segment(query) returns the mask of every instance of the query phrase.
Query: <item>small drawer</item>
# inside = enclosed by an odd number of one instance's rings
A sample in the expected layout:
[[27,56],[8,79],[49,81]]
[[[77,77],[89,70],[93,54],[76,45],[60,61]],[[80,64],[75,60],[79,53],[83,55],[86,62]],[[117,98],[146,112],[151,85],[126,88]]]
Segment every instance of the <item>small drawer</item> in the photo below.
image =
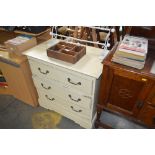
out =
[[91,121],[92,117],[92,113],[89,111],[81,107],[74,105],[70,104],[69,106],[68,104],[68,112],[71,112],[72,114],[77,116],[80,117],[87,119],[90,119]]
[[57,70],[58,78],[59,76],[59,81],[63,82],[66,86],[67,87],[70,89],[76,89],[85,93],[89,95],[91,95],[93,90],[93,80],[91,79],[83,78],[83,77],[80,73],[77,77],[77,75],[69,74],[71,73],[62,72]]
[[[59,101],[58,97],[52,94],[52,95],[42,93],[41,95],[40,93],[42,92],[39,92],[39,101],[40,106],[43,106],[43,108],[45,104],[46,106],[47,107],[45,108],[50,109],[50,105],[54,105],[57,106],[57,102],[59,102]],[[43,102],[40,102],[41,101]]]
[[73,104],[73,105],[77,105],[84,108],[89,109],[91,109],[92,98],[91,97],[81,93],[77,91],[72,90],[68,90],[68,88],[63,87],[59,82],[46,80],[46,83],[44,80],[37,77],[33,77],[33,80],[37,89],[41,91],[41,92],[54,94],[58,96],[62,99]]
[[39,91],[47,93],[52,93],[56,94],[60,91],[62,90],[60,89],[64,89],[62,84],[61,83],[54,80],[47,80],[46,78],[46,82],[44,79],[34,76],[32,76],[34,83],[37,88],[37,90],[41,90]]
[[73,92],[74,91],[64,91],[63,94],[65,100],[73,105],[85,108],[86,109],[90,110],[92,107],[90,106],[92,106],[91,102],[92,104],[92,98],[88,96]]
[[57,79],[57,75],[56,72],[52,66],[48,66],[41,63],[36,62],[31,60],[29,60],[30,68],[31,66],[32,75],[38,76],[39,77],[43,79],[48,79],[46,78],[51,79]]

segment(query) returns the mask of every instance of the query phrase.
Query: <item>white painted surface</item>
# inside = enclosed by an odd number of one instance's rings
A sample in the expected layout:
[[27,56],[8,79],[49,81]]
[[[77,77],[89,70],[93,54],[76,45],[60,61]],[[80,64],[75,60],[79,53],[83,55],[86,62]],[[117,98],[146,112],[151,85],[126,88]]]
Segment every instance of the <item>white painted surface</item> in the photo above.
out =
[[43,92],[47,94],[54,94],[58,96],[63,100],[64,100],[68,103],[72,103],[72,105],[78,105],[80,107],[85,108],[89,110],[91,110],[92,106],[92,98],[87,96],[86,96],[80,92],[74,91],[76,90],[65,88],[67,87],[62,87],[60,83],[53,81],[45,80],[47,81],[37,78],[39,77],[33,77],[33,78],[35,85],[40,92]]
[[[101,56],[103,60],[107,53],[107,51],[103,52],[103,49],[101,49],[93,47],[86,46],[86,55],[81,58],[78,62],[74,64],[68,63],[63,61],[48,57],[46,51],[46,49],[55,44],[59,42],[59,40],[55,39],[51,39],[47,41],[26,51],[25,50],[24,55],[26,55],[32,58],[36,58],[36,59],[44,61],[49,63],[52,64],[69,69],[74,71],[79,72],[83,74],[97,78],[101,75],[102,71],[102,68],[103,66],[101,62],[103,61],[99,58],[101,58]],[[104,54],[105,52],[105,56]],[[102,57],[101,55],[102,53]]]
[[[97,98],[98,94],[100,77],[102,72],[102,68],[103,66],[101,62],[105,56],[103,50],[92,47],[86,47],[86,55],[83,57],[75,64],[66,63],[66,62],[48,57],[46,53],[46,49],[58,42],[60,40],[52,39],[43,43],[31,49],[26,51],[24,54],[28,56],[28,58],[30,65],[34,82],[38,92],[39,96],[39,104],[45,108],[55,111],[74,121],[80,125],[85,128],[91,128],[93,125],[95,117],[96,109]],[[41,83],[42,83],[45,88],[41,87]],[[75,102],[80,98],[81,99],[79,102]],[[68,81],[68,77],[70,80],[72,81]],[[45,89],[50,87],[50,89]],[[71,95],[71,98],[68,96]]]

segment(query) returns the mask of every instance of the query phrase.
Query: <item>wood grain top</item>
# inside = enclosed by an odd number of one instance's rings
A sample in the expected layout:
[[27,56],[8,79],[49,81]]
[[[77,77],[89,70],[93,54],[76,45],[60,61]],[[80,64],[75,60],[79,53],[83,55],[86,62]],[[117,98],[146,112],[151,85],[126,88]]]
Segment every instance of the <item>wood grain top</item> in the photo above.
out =
[[103,64],[101,63],[102,61],[100,58],[100,57],[103,51],[106,54],[102,57],[104,58],[108,52],[107,53],[102,49],[97,48],[93,47],[86,46],[86,55],[83,56],[77,63],[73,64],[62,61],[57,59],[51,58],[47,56],[47,49],[52,46],[56,44],[62,40],[55,39],[51,39],[47,41],[28,50],[24,52],[25,55],[32,59],[37,59],[35,60],[41,61],[46,63],[51,64],[68,69],[72,70],[73,71],[81,73],[92,77],[99,78],[102,73]]

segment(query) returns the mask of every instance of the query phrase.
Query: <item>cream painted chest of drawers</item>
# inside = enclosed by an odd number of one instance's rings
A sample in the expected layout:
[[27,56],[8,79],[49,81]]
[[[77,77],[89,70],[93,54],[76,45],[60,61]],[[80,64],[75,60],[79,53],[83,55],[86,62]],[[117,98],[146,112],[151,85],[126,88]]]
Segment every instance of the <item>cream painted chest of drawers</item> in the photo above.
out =
[[[102,72],[102,66],[101,61],[98,57],[101,55],[102,49],[98,49],[93,47],[86,47],[86,55],[83,57],[75,64],[66,63],[66,62],[48,57],[46,53],[46,49],[60,41],[56,39],[52,39],[45,42],[29,50],[24,53],[28,58],[32,73],[33,80],[39,95],[39,102],[40,106],[48,109],[53,110],[70,119],[77,123],[81,126],[85,128],[92,128],[96,117],[96,105],[98,96],[98,92],[100,80],[100,76]],[[105,55],[109,52],[107,51]]]

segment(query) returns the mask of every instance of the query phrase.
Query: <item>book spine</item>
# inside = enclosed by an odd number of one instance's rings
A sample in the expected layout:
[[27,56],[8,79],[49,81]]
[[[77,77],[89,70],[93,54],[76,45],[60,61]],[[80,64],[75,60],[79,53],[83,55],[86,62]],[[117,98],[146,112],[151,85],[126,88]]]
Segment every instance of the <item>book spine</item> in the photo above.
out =
[[141,56],[145,56],[146,54],[147,53],[142,53],[134,51],[124,49],[120,49],[119,47],[118,51],[125,53],[128,53]]

